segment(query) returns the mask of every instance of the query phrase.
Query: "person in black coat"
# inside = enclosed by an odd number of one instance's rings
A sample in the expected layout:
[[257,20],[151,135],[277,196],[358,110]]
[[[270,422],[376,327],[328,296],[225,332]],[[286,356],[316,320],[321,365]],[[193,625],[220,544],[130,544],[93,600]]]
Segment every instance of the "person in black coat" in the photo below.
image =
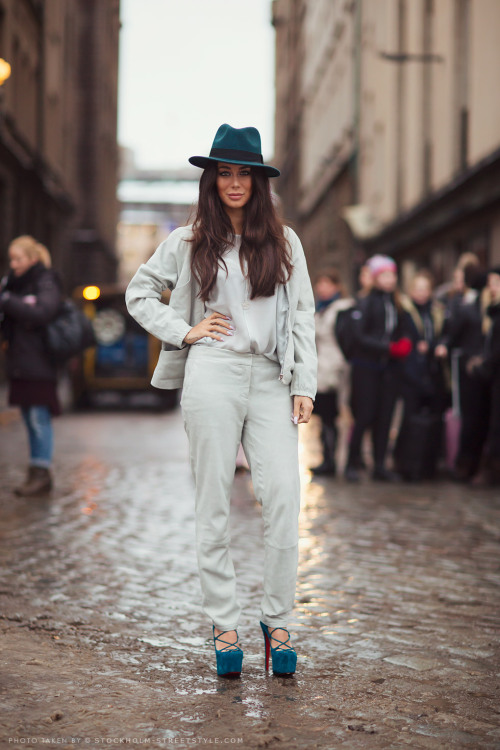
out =
[[401,363],[410,353],[412,345],[408,336],[409,330],[407,315],[402,308],[397,293],[397,269],[395,261],[388,256],[376,255],[369,259],[368,264],[372,273],[374,285],[369,294],[359,300],[355,314],[355,349],[351,364],[351,407],[354,419],[354,426],[350,440],[345,476],[348,481],[358,481],[361,462],[361,446],[364,432],[371,428],[373,449],[373,478],[377,480],[393,480],[399,478],[385,467],[385,461],[392,418],[401,383]]
[[455,461],[455,478],[460,481],[470,481],[479,470],[483,448],[488,430],[489,416],[489,390],[487,384],[480,379],[472,376],[467,365],[469,360],[482,355],[484,346],[482,294],[486,279],[485,273],[478,271],[477,265],[466,266],[464,271],[466,288],[464,294],[453,299],[446,318],[442,340],[435,350],[436,357],[451,357],[452,367],[453,387],[458,388],[461,419],[461,423],[458,452]]
[[500,266],[491,269],[488,274],[487,288],[490,296],[490,303],[486,310],[487,320],[487,331],[482,355],[469,360],[467,364],[467,371],[474,378],[478,378],[486,384],[489,392],[489,419],[483,457],[484,469],[484,479],[487,485],[500,485]]
[[[432,300],[433,278],[429,271],[422,269],[417,271],[410,284],[408,297],[402,296],[402,305],[408,314],[409,334],[413,347],[411,353],[404,362],[401,393],[404,405],[402,419],[394,452],[395,463],[400,473],[407,479],[416,479],[423,478],[423,474],[432,475],[441,445],[442,415],[447,405],[448,397],[442,364],[433,354],[442,332],[445,312],[444,306],[436,300]],[[416,445],[418,434],[429,444],[429,450],[422,445]],[[424,454],[428,456],[429,461],[423,461]]]
[[33,496],[49,491],[52,485],[51,468],[53,448],[52,416],[60,412],[56,389],[57,381],[57,371],[46,351],[44,339],[45,326],[56,316],[62,301],[61,285],[56,275],[50,268],[50,255],[45,247],[29,236],[21,236],[12,241],[9,247],[10,272],[0,283],[0,308],[2,343],[6,364],[6,373],[9,383],[9,404],[20,407],[23,419],[27,428],[30,448],[30,459],[26,481],[14,491],[21,496]]

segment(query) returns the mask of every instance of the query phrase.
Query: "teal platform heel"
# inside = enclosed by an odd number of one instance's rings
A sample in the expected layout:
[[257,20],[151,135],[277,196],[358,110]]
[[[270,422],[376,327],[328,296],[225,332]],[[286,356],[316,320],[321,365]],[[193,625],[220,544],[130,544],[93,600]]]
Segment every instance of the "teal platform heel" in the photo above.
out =
[[[270,628],[260,621],[260,625],[264,635],[265,647],[266,671],[269,671],[269,659],[270,653],[272,658],[272,665],[273,673],[280,675],[290,675],[296,672],[296,668],[297,656],[296,652],[292,647],[287,645],[290,640],[290,634],[286,628]],[[285,630],[287,634],[287,641],[280,642],[278,646],[272,649],[271,644],[272,632],[279,629]]]
[[[217,673],[220,676],[240,676],[242,668],[243,652],[241,648],[237,645],[224,640],[222,636],[229,631],[222,631],[219,635],[215,636],[215,628],[213,625],[213,632],[214,646],[216,655]],[[223,648],[217,649],[217,642],[227,644]]]

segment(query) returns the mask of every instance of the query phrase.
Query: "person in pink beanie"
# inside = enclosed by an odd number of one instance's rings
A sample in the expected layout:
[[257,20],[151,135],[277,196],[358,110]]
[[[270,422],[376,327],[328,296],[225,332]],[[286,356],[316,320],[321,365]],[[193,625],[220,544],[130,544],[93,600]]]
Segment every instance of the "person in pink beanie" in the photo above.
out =
[[402,362],[410,354],[412,347],[408,315],[402,308],[397,290],[398,275],[396,263],[391,257],[384,255],[374,255],[366,262],[373,276],[373,288],[367,296],[359,300],[356,316],[355,351],[351,363],[351,406],[354,418],[354,426],[350,440],[345,476],[348,481],[358,481],[363,436],[366,430],[371,430],[373,451],[373,480],[395,481],[398,476],[386,468],[386,457],[390,428],[395,405],[399,393],[402,376]]

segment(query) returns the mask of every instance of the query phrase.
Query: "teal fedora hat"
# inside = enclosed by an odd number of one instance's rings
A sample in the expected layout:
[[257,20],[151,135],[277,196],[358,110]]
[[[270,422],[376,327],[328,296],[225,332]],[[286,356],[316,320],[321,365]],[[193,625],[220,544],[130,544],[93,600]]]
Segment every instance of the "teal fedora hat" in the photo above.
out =
[[224,123],[218,129],[209,156],[191,156],[188,161],[193,165],[204,169],[212,162],[221,162],[246,165],[262,169],[268,177],[275,177],[280,175],[280,171],[274,167],[264,164],[261,149],[261,140],[259,132],[256,128],[252,127],[238,129]]

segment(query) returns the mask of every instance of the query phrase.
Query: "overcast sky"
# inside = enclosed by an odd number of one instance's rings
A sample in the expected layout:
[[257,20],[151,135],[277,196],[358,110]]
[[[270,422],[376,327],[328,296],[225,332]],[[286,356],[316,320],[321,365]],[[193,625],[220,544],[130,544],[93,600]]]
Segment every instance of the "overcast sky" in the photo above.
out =
[[174,168],[186,166],[189,155],[208,154],[218,125],[227,122],[235,127],[256,126],[261,131],[264,158],[270,158],[273,152],[274,122],[274,31],[271,25],[271,0],[121,0],[121,20],[119,104],[119,143],[133,149],[138,166],[146,168]]

